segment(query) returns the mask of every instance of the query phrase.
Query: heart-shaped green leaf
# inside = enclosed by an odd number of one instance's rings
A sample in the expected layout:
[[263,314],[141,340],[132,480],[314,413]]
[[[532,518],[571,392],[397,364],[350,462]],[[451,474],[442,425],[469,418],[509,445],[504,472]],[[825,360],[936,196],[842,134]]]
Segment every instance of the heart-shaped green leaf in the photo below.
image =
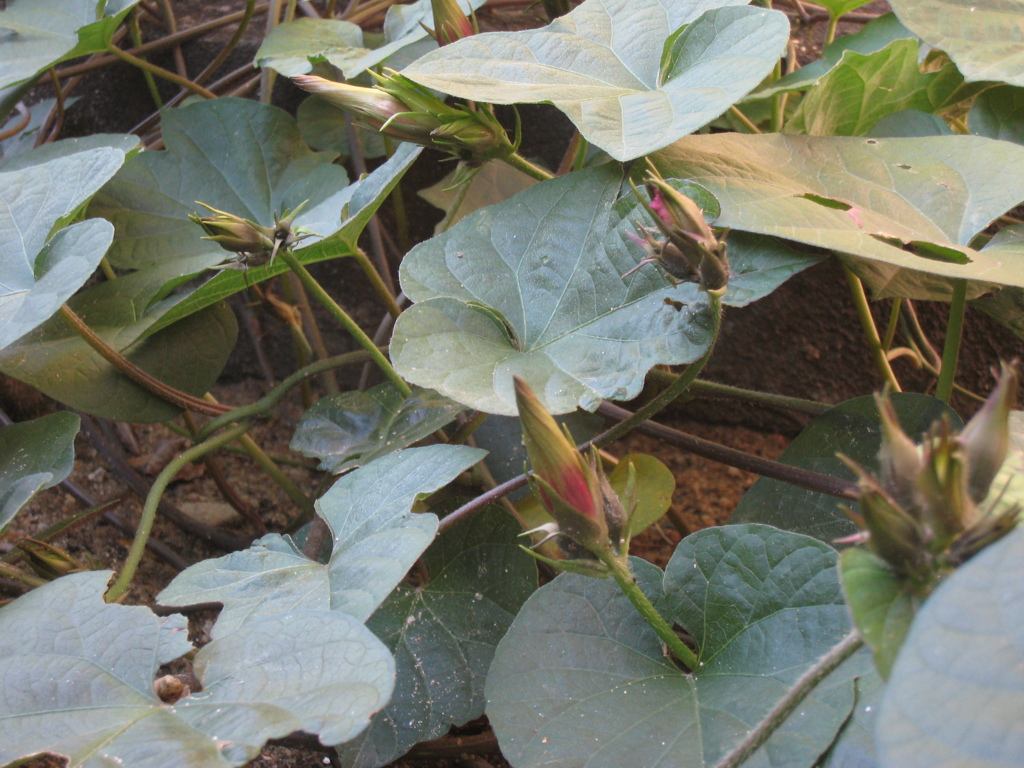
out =
[[[218,378],[235,344],[237,328],[233,312],[223,303],[212,305],[170,326],[165,322],[168,314],[183,299],[179,296],[158,300],[163,286],[177,273],[173,265],[166,269],[150,268],[91,286],[68,301],[68,305],[94,331],[131,362],[164,383],[198,397],[203,395]],[[54,317],[0,353],[0,371],[30,384],[63,403],[95,415],[125,421],[149,422],[168,420],[181,411],[128,379],[94,350],[59,316]]]
[[[666,768],[703,768],[717,764],[793,685],[794,681],[848,631],[849,621],[836,574],[836,552],[819,541],[759,525],[705,529],[683,540],[664,572],[636,558],[631,563],[640,584],[670,624],[676,622],[695,637],[700,665],[693,674],[684,674],[664,657],[661,642],[612,581],[563,574],[531,596],[496,651],[487,682],[487,712],[504,755],[515,768],[549,765],[585,765],[589,768],[618,768],[639,765]],[[847,717],[853,702],[853,684],[842,668],[807,698],[748,764],[796,768],[814,765]]]
[[167,606],[218,602],[224,605],[213,633],[218,637],[233,631],[257,617],[278,615],[296,607],[342,612],[364,622],[396,586],[434,538],[438,519],[433,513],[412,514],[414,500],[447,484],[458,474],[482,458],[485,452],[464,446],[438,445],[391,453],[341,478],[316,503],[318,513],[328,523],[332,534],[332,553],[326,565],[306,558],[288,538],[275,534],[266,535],[247,550],[198,563],[180,574],[156,598]]
[[[847,480],[855,480],[854,474],[836,455],[841,452],[872,473],[878,469],[878,452],[881,445],[881,423],[873,396],[864,396],[841,403],[816,418],[790,445],[779,459],[782,463]],[[745,494],[730,519],[731,523],[762,523],[812,536],[828,542],[854,532],[855,527],[839,506],[840,500],[825,494],[806,490],[771,478],[759,478]],[[940,418],[947,417],[955,430],[963,426],[960,418],[942,402],[932,397],[913,393],[896,393],[889,396],[902,427],[912,438],[919,439]]]
[[720,201],[722,213],[716,225],[777,236],[856,256],[849,263],[879,296],[897,295],[918,299],[951,299],[954,279],[968,279],[972,298],[991,289],[992,284],[1024,287],[1024,269],[1020,257],[991,250],[979,252],[967,246],[978,232],[1024,198],[1024,147],[974,136],[943,136],[905,139],[721,134],[686,137],[651,158],[664,176],[688,179],[707,188]]
[[320,469],[337,474],[367,464],[379,457],[406,447],[426,437],[450,423],[464,408],[430,390],[416,389],[406,398],[390,384],[385,382],[364,392],[356,391],[322,398],[304,413],[297,425],[291,444],[291,449],[321,460]]
[[952,768],[962,766],[989,768],[1016,765],[1020,760],[1024,738],[1024,667],[1021,644],[1024,633],[1024,529],[1018,528],[980,553],[941,583],[920,609],[899,654],[887,685],[875,729],[881,766],[907,768]]
[[107,42],[127,13],[139,0],[18,0],[7,4],[6,9],[0,13],[0,29],[6,32],[0,40],[0,89],[28,80],[38,72],[64,60],[104,50]]
[[6,526],[24,504],[38,491],[58,484],[71,473],[74,459],[74,439],[80,427],[80,417],[65,411],[61,411],[28,422],[16,423],[0,428],[0,514],[0,532]]
[[66,145],[42,154],[28,153],[0,171],[0,274],[4,275],[0,289],[0,350],[48,320],[92,274],[111,242],[112,229],[109,223],[101,220],[91,220],[71,225],[52,234],[54,229],[73,215],[122,165],[126,154],[121,148],[106,146],[63,155],[58,154]]
[[413,587],[400,584],[366,624],[385,644],[396,657],[396,687],[388,707],[374,716],[368,729],[338,750],[343,763],[351,768],[375,768],[393,762],[418,742],[440,737],[453,725],[461,725],[482,715],[484,708],[484,682],[495,648],[529,595],[536,589],[536,562],[520,548],[516,539],[522,528],[503,510],[490,507],[444,532],[426,552],[422,560],[428,574],[427,582]]
[[903,23],[932,47],[945,51],[969,81],[1005,81],[1011,84],[1024,86],[1024,21],[1015,2],[1008,4],[999,0],[893,0],[890,5]]
[[[551,413],[594,408],[602,398],[629,399],[639,394],[646,373],[653,365],[692,362],[704,352],[710,340],[711,319],[706,298],[693,283],[675,285],[653,264],[627,275],[646,254],[631,238],[637,221],[653,224],[632,193],[615,204],[621,181],[619,166],[610,164],[539,183],[505,202],[476,211],[447,232],[417,246],[401,264],[402,289],[416,303],[399,317],[391,344],[392,360],[405,378],[479,410],[506,415],[516,414],[512,375],[524,377]],[[766,239],[730,239],[730,257],[735,272],[724,301],[741,305],[769,292],[793,273],[815,262]],[[707,211],[715,201],[698,187],[689,189]]]
[[389,652],[361,623],[345,615],[324,611],[298,610],[247,624],[245,632],[218,638],[199,650],[193,666],[204,690],[167,705],[154,693],[154,677],[159,665],[191,651],[184,616],[158,617],[143,607],[106,604],[102,596],[112,572],[100,571],[68,575],[33,591],[0,610],[0,758],[5,763],[45,751],[68,757],[70,766],[88,768],[116,765],[150,768],[181,764],[218,768],[242,765],[257,756],[264,741],[300,730],[317,733],[324,744],[335,744],[356,736],[365,727],[371,714],[385,704],[393,687],[394,664]]
[[494,103],[552,103],[569,117],[587,140],[619,160],[633,159],[665,146],[716,118],[755,86],[773,69],[789,38],[789,21],[779,12],[738,5],[731,0],[588,0],[541,30],[489,33],[465,38],[422,57],[404,70],[403,74],[431,88],[463,98]]
[[865,135],[882,117],[903,110],[917,110],[930,113],[945,105],[964,80],[951,62],[936,72],[922,73],[918,61],[918,44],[916,40],[900,39],[880,50],[866,55],[851,51],[846,52],[836,66],[807,93],[785,127],[786,133],[800,133],[817,136],[850,136]]

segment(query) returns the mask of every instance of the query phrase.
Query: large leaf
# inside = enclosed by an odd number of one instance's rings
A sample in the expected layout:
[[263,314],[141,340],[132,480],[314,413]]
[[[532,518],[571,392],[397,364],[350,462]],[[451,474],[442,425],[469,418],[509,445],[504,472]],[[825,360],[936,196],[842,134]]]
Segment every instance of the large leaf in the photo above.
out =
[[[172,264],[168,269],[147,269],[91,286],[67,302],[91,329],[138,367],[171,386],[200,397],[214,384],[235,345],[237,326],[232,311],[222,303],[208,307],[169,327],[165,322],[168,313],[182,300],[179,295],[157,301],[163,285],[176,273]],[[147,422],[168,420],[181,411],[132,382],[96,352],[59,316],[54,317],[0,353],[0,371],[26,382],[58,400],[88,413],[118,420]]]
[[[402,142],[391,158],[367,176],[355,182],[331,197],[321,208],[339,205],[341,214],[338,220],[331,222],[327,230],[334,233],[307,247],[296,249],[295,254],[302,263],[307,265],[320,261],[354,255],[358,246],[359,237],[370,220],[421,151],[421,147]],[[156,325],[158,329],[214,304],[259,282],[289,270],[283,260],[277,259],[274,263],[244,271],[225,270],[207,282],[169,311]],[[314,181],[318,174],[314,173],[312,179],[298,182],[288,191],[295,196],[288,204],[306,199],[303,185]],[[306,221],[305,216],[299,216],[298,223]]]
[[224,605],[214,631],[216,637],[234,631],[255,618],[282,614],[295,607],[342,612],[364,621],[376,610],[434,538],[438,519],[433,513],[411,514],[411,508],[416,498],[442,487],[484,455],[483,451],[462,446],[440,445],[391,453],[341,478],[316,504],[318,513],[328,524],[332,534],[331,556],[326,564],[307,559],[288,538],[269,533],[248,549],[221,558],[202,561],[178,575],[157,599],[168,606],[218,602]]
[[80,427],[80,418],[76,415],[62,411],[32,421],[13,424],[0,428],[0,532],[6,526],[19,510],[37,491],[54,486],[66,478],[73,468],[74,452],[74,439]]
[[[474,212],[449,231],[417,246],[401,264],[402,289],[416,303],[401,315],[396,325],[390,351],[397,369],[405,378],[479,410],[506,415],[516,414],[511,377],[517,374],[528,381],[551,413],[565,413],[579,406],[593,410],[602,398],[629,399],[639,394],[646,372],[654,365],[688,363],[701,355],[709,344],[711,319],[705,296],[691,283],[675,285],[653,264],[624,277],[645,254],[630,238],[637,220],[651,222],[632,193],[615,205],[621,177],[617,164],[610,164],[537,184],[503,203]],[[731,241],[730,255],[736,275],[724,300],[741,305],[773,289],[790,275],[814,262],[770,241],[738,238]],[[695,189],[706,210],[715,205],[703,190]]]
[[6,9],[0,15],[0,89],[28,80],[37,73],[61,61],[104,50],[112,35],[127,13],[139,0],[26,0],[7,3]]
[[406,398],[389,383],[383,383],[365,392],[355,391],[322,398],[304,413],[297,425],[291,444],[291,449],[321,460],[320,469],[337,474],[366,464],[381,456],[406,447],[426,437],[451,422],[464,408],[430,390],[416,389]]
[[[529,598],[496,652],[487,681],[488,714],[504,755],[514,767],[551,766],[697,768],[714,765],[748,733],[803,672],[848,631],[849,621],[836,576],[836,552],[811,538],[753,525],[705,529],[683,540],[663,573],[653,565],[634,559],[632,565],[640,584],[665,617],[695,636],[700,662],[694,674],[684,674],[665,658],[660,641],[612,581],[563,574]],[[845,720],[853,704],[853,684],[850,679],[829,679],[815,690],[745,766],[813,766]]]
[[896,768],[990,768],[1018,765],[1024,748],[1024,529],[1018,528],[961,567],[936,589],[918,613],[897,660],[888,683],[875,727],[881,766]]
[[779,12],[737,5],[733,0],[589,0],[541,30],[489,33],[465,38],[422,57],[404,70],[405,75],[427,86],[462,98],[502,104],[551,102],[571,119],[585,138],[619,160],[633,159],[665,146],[716,118],[770,73],[785,48],[790,29],[786,17]]
[[53,158],[30,153],[19,158],[19,166],[0,173],[0,341],[0,350],[47,320],[92,274],[111,242],[112,229],[109,223],[99,220],[84,221],[62,229],[51,237],[54,228],[76,212],[122,165],[126,157],[121,148],[100,147]]
[[943,106],[963,82],[963,78],[952,63],[935,72],[922,73],[918,61],[918,44],[916,40],[899,39],[881,50],[865,55],[848,50],[837,65],[808,92],[785,127],[786,133],[801,133],[817,136],[851,136],[864,135],[883,117],[905,109],[931,113]]
[[1024,21],[1018,3],[999,0],[893,0],[890,4],[903,23],[928,44],[947,53],[968,80],[977,81],[1002,80],[1014,85],[1024,85]]
[[[873,396],[864,396],[841,403],[817,417],[791,444],[779,459],[782,463],[847,480],[855,480],[854,474],[836,455],[841,452],[872,473],[878,469],[878,452],[881,445],[881,424]],[[832,496],[799,488],[784,482],[760,477],[746,493],[733,513],[730,523],[758,522],[831,541],[855,531],[855,527],[839,506],[840,501]],[[890,398],[903,429],[914,439],[920,439],[936,420],[947,416],[955,429],[963,424],[955,412],[933,397],[912,393],[894,393]]]
[[1024,263],[1017,254],[973,250],[967,244],[993,220],[1024,199],[1024,147],[974,136],[947,136],[901,139],[720,134],[687,137],[652,157],[663,175],[689,179],[707,188],[722,204],[717,225],[782,237],[856,256],[851,265],[880,296],[897,295],[920,299],[950,299],[953,279],[968,279],[972,299],[989,289],[992,284],[1024,286]]
[[344,764],[352,768],[376,768],[397,759],[416,743],[444,735],[452,725],[460,725],[481,715],[484,709],[484,683],[494,650],[527,598],[536,588],[536,562],[520,548],[515,538],[522,528],[503,510],[490,507],[442,534],[424,555],[423,562],[430,578],[416,587],[400,585],[366,624],[384,642],[396,657],[396,688],[387,708],[375,715],[368,729],[338,750]]
[[309,200],[295,223],[325,237],[340,227],[342,207],[349,201],[345,191],[348,181],[344,169],[332,164],[334,153],[314,153],[302,140],[293,119],[282,110],[248,100],[227,98],[201,102],[161,113],[166,151],[143,153],[132,159],[94,199],[89,214],[105,217],[115,224],[115,238],[109,257],[113,265],[131,270],[180,260],[184,275],[221,262],[229,255],[216,243],[202,239],[205,233],[187,217],[200,209],[196,200],[267,226],[274,225],[274,216]]
[[336,744],[357,735],[388,698],[393,685],[394,664],[388,651],[358,620],[327,611],[299,610],[248,625],[245,632],[218,638],[198,651],[193,667],[204,689],[169,706],[156,697],[153,682],[157,667],[191,650],[184,616],[158,617],[145,608],[104,603],[103,596],[110,571],[75,574],[53,581],[0,609],[0,763],[47,751],[67,756],[72,767],[100,768],[113,765],[159,768],[174,764],[215,768],[239,766],[257,756],[264,741],[300,730],[319,734],[323,744]]

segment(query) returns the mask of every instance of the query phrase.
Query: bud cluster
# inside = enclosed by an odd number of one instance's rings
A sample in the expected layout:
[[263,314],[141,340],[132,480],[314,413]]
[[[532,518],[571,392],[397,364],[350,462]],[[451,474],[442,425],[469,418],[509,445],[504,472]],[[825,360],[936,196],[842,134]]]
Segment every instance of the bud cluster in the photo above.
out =
[[313,75],[298,75],[292,79],[301,88],[348,112],[359,126],[403,140],[424,145],[447,152],[474,166],[512,154],[517,149],[490,110],[446,104],[428,89],[391,70],[385,75],[374,75],[378,82],[374,88],[368,88],[335,82]]
[[847,511],[863,531],[853,539],[863,541],[897,573],[926,594],[943,575],[1007,533],[1016,524],[1020,509],[1013,506],[997,514],[980,508],[1007,455],[1009,444],[1008,418],[1015,401],[1019,376],[1016,363],[1003,366],[998,383],[981,409],[958,435],[953,433],[947,420],[937,422],[922,445],[918,446],[903,432],[891,403],[884,395],[877,398],[882,422],[882,445],[879,453],[880,471],[876,479],[851,460],[844,460],[858,474],[860,491],[859,513]]
[[516,398],[523,431],[523,439],[533,472],[531,484],[540,497],[545,508],[555,521],[528,532],[547,534],[539,544],[554,539],[565,558],[552,561],[536,553],[531,554],[562,569],[597,576],[606,576],[610,572],[603,559],[609,557],[621,561],[627,556],[629,541],[629,520],[635,507],[633,488],[636,477],[631,473],[627,489],[625,506],[612,488],[603,470],[595,448],[587,458],[577,450],[567,430],[561,429],[524,380],[515,377]]
[[245,268],[271,263],[279,250],[290,248],[312,234],[293,226],[295,218],[308,201],[302,203],[293,211],[286,211],[282,217],[275,216],[275,227],[265,227],[249,220],[214,208],[197,200],[197,204],[211,211],[214,215],[200,218],[196,213],[188,216],[208,234],[201,239],[217,242],[221,247],[239,255],[225,264],[225,268]]
[[[720,291],[726,287],[730,276],[730,267],[726,252],[725,233],[720,239],[705,220],[703,212],[695,202],[665,181],[652,165],[649,170],[645,185],[650,197],[650,203],[646,203],[635,188],[637,195],[655,221],[656,230],[636,223],[641,236],[630,235],[649,254],[629,274],[647,263],[657,263],[673,278],[685,282],[698,282],[708,291]],[[655,237],[655,233],[661,234],[661,239]]]

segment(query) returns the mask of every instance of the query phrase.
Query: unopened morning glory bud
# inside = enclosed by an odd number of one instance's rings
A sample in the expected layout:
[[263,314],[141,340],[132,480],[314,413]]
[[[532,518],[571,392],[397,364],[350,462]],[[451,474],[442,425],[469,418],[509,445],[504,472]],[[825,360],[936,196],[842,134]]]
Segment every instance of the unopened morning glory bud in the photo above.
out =
[[523,430],[523,439],[541,498],[547,510],[557,522],[560,532],[589,550],[608,548],[608,528],[602,512],[601,494],[598,478],[579,451],[540,402],[527,383],[516,376],[514,381],[518,408]]
[[987,495],[991,484],[1006,458],[1010,441],[1008,417],[1015,405],[1019,380],[1018,363],[1014,362],[1009,364],[1003,364],[997,384],[981,408],[968,423],[956,439],[965,448],[968,467],[968,490],[971,500],[981,502]]
[[296,75],[291,79],[301,88],[348,112],[357,124],[372,131],[385,133],[399,139],[429,145],[431,131],[443,124],[431,114],[415,111],[403,101],[379,88],[369,88],[336,82],[312,75]]
[[275,247],[275,231],[238,216],[214,208],[199,201],[199,204],[206,208],[215,215],[202,218],[195,214],[189,214],[190,220],[199,225],[208,234],[203,239],[215,242],[223,248],[237,253],[268,254],[272,253]]
[[477,34],[473,23],[461,9],[457,0],[431,0],[434,24],[432,34],[439,45],[443,46],[463,38]]
[[32,571],[41,578],[48,580],[53,580],[68,574],[90,570],[90,568],[78,561],[65,550],[43,541],[32,539],[23,539],[15,545],[25,557],[28,564]]

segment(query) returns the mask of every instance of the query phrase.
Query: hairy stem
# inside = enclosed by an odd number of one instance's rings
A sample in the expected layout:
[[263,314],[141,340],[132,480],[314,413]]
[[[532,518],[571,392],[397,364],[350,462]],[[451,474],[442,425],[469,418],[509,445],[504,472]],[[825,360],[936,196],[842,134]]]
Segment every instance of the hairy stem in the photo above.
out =
[[121,572],[107,593],[105,599],[109,602],[116,600],[128,590],[146,547],[146,543],[150,535],[161,498],[167,487],[181,469],[210,452],[244,434],[250,425],[246,422],[235,426],[214,437],[187,450],[171,461],[160,473],[154,482],[146,499],[137,531]]
[[[806,399],[753,390],[697,379],[690,384],[689,391],[696,396],[704,395],[738,400],[816,416],[833,407],[828,404]],[[648,373],[650,378],[668,385],[676,381],[679,375],[655,368]]]
[[609,551],[597,555],[609,567],[612,576],[621,590],[672,654],[688,669],[692,671],[697,668],[698,660],[696,655],[675,633],[670,625],[658,612],[637,583],[625,558],[619,558]]
[[720,761],[715,768],[738,768],[759,748],[763,745],[797,708],[811,691],[863,645],[863,640],[855,629],[846,636],[823,656],[817,663],[804,673],[755,728],[749,732],[740,744]]
[[505,163],[540,181],[544,181],[554,178],[554,175],[543,168],[532,163],[516,152],[512,153],[502,158]]
[[62,316],[84,341],[123,374],[148,392],[178,407],[212,416],[218,416],[232,410],[229,406],[215,405],[169,386],[149,374],[128,360],[111,347],[82,320],[67,304],[63,304],[59,311]]

